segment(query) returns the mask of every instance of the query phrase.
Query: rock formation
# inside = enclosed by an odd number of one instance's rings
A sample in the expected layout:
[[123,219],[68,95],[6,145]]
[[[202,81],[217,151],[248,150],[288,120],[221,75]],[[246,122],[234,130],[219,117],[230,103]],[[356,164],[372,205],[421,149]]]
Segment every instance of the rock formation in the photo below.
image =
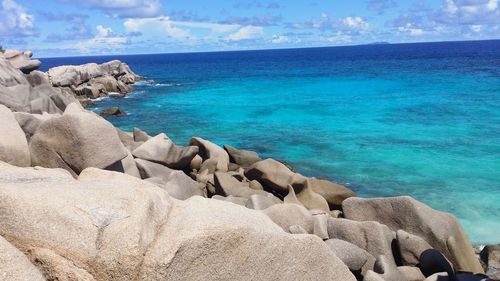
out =
[[[409,197],[362,199],[347,187],[325,180],[309,178],[296,172],[291,167],[273,159],[261,159],[256,152],[219,145],[195,136],[187,146],[177,145],[163,133],[152,137],[136,127],[131,133],[120,130],[98,115],[83,109],[74,96],[96,96],[134,82],[137,78],[126,65],[116,61],[100,65],[90,64],[78,67],[59,67],[49,70],[48,74],[36,71],[37,63],[29,61],[31,53],[19,53],[0,60],[0,280],[60,280],[83,281],[134,280],[298,280],[366,281],[488,280],[460,224],[452,215],[437,211]],[[488,246],[480,253],[489,275],[498,276],[499,262],[498,247]]]

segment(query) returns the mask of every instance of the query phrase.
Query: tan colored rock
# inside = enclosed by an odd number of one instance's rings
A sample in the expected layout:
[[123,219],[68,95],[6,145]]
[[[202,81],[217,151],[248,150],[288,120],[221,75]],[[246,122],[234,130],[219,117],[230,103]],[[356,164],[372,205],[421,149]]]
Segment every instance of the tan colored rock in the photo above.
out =
[[312,210],[313,209],[321,210],[326,212],[330,211],[328,203],[321,195],[315,192],[311,188],[310,179],[307,179],[302,187],[298,187],[299,190],[296,190],[296,196],[299,201],[308,209]]
[[426,241],[419,237],[415,235],[408,233],[403,230],[399,230],[396,232],[398,247],[403,263],[403,264],[411,266],[416,266],[419,264],[419,260],[420,256],[424,251],[432,248]]
[[180,200],[185,200],[193,196],[199,196],[206,197],[207,195],[203,185],[193,180],[182,171],[174,170],[160,164],[140,159],[135,159],[138,168],[143,179],[150,178],[158,178],[162,181],[159,186],[166,191],[173,197]]
[[379,223],[370,221],[364,222],[353,221],[345,219],[335,218],[331,218],[328,222],[328,232],[331,239],[340,239],[351,243],[365,250],[373,256],[376,257],[384,255],[395,261],[392,251],[392,245],[393,241],[396,237],[395,233],[386,226]]
[[45,279],[37,268],[32,264],[30,262],[26,256],[2,237],[0,235],[0,280],[11,281],[45,281]]
[[275,196],[271,197],[258,194],[254,194],[249,197],[247,202],[245,206],[248,208],[256,210],[263,210],[268,208],[272,206],[272,205],[279,204],[281,203],[278,198],[274,197]]
[[467,271],[477,273],[484,273],[484,271],[475,255],[473,248],[458,220],[452,215],[448,213],[437,211],[418,201],[410,197],[405,196],[401,197],[367,199],[355,198],[349,198],[344,201],[342,205],[345,217],[349,219],[360,221],[377,221],[386,225],[394,231],[402,229],[409,233],[419,236],[429,243],[432,247],[442,252],[452,263],[458,271]]
[[411,281],[423,281],[425,278],[421,271],[418,267],[408,266],[399,266],[398,269],[400,273],[404,276],[406,280]]
[[245,150],[240,150],[226,144],[226,145],[223,146],[226,151],[228,154],[232,163],[235,163],[243,167],[248,167],[262,160],[258,155],[256,152]]
[[288,194],[288,185],[292,185],[295,183],[304,181],[304,177],[300,175],[293,172],[283,164],[275,160],[271,159],[266,159],[256,163],[251,166],[246,170],[245,175],[249,180],[256,180],[262,184],[266,190],[280,195],[284,197]]
[[273,222],[279,226],[285,231],[289,231],[291,226],[296,225],[300,226],[309,233],[313,233],[314,227],[314,222],[311,213],[301,205],[293,204],[277,204],[261,211],[268,216]]
[[18,123],[25,134],[27,140],[29,141],[36,131],[41,124],[45,121],[54,117],[58,117],[61,115],[55,114],[46,114],[48,113],[40,114],[32,114],[24,112],[13,112],[14,115]]
[[79,105],[71,104],[61,117],[57,117],[47,120],[40,125],[31,139],[30,144],[31,159],[34,166],[41,166],[51,168],[63,168],[76,175],[88,167],[105,168],[112,165],[126,157],[129,154],[122,144],[114,127],[107,121],[90,112],[83,110]]
[[308,182],[310,187],[313,192],[320,194],[324,198],[325,198],[329,205],[331,209],[339,209],[343,201],[348,198],[356,196],[356,193],[346,187],[342,185],[331,182],[326,180],[312,178],[308,180]]
[[207,140],[203,139],[199,137],[193,137],[189,142],[189,146],[197,146],[199,149],[199,154],[203,159],[205,161],[208,159],[214,160],[217,164],[216,168],[218,171],[227,172],[229,163],[229,156],[227,152],[222,148],[215,144]]
[[191,161],[198,153],[198,149],[196,146],[182,147],[175,144],[166,135],[162,133],[148,140],[134,150],[132,154],[137,158],[159,163],[173,169],[182,169],[188,167]]
[[19,125],[13,113],[6,107],[0,104],[0,160],[17,166],[30,166],[31,161],[30,158],[30,152],[28,146],[27,140],[23,131]]
[[[149,183],[124,174],[89,168],[82,172],[78,180],[74,180],[69,174],[58,170],[37,169],[2,167],[0,171],[0,196],[2,200],[0,207],[0,234],[11,241],[16,247],[29,253],[38,248],[49,249],[56,255],[66,260],[53,262],[57,258],[50,258],[45,264],[54,264],[50,270],[57,271],[59,267],[71,263],[77,266],[81,275],[91,274],[95,280],[129,280],[134,279],[143,260],[143,256],[156,238],[159,228],[166,222],[171,205],[171,200],[166,192]],[[53,272],[54,276],[63,273]]]
[[146,254],[139,279],[144,280],[268,280],[323,280],[354,281],[355,279],[344,264],[332,253],[319,238],[309,235],[289,235],[284,232],[264,215],[237,205],[194,197],[177,205],[172,209],[168,221],[151,251]]
[[134,141],[139,142],[144,142],[148,141],[151,137],[145,132],[138,128],[134,128],[133,131],[133,135]]
[[368,270],[372,269],[375,262],[375,258],[370,254],[366,251],[353,244],[343,240],[337,239],[331,239],[324,241],[329,247],[346,265],[352,271],[359,271],[363,274]]
[[232,196],[249,198],[251,195],[258,194],[265,196],[267,196],[267,192],[263,191],[255,190],[248,187],[248,185],[241,182],[229,174],[225,172],[215,172],[214,182],[217,194],[223,196]]

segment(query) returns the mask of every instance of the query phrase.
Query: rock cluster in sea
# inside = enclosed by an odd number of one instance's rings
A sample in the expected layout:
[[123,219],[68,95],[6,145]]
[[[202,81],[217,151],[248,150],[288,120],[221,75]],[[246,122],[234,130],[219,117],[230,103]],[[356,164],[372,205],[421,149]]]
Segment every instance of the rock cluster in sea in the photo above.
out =
[[[186,146],[175,144],[165,133],[152,136],[137,128],[130,132],[124,132],[94,113],[84,109],[74,97],[76,89],[96,78],[85,74],[88,66],[78,67],[68,66],[57,68],[59,81],[35,72],[57,96],[69,89],[67,102],[55,106],[58,110],[48,110],[51,106],[33,109],[28,102],[16,104],[8,103],[12,94],[25,95],[13,85],[24,85],[36,93],[34,85],[20,83],[32,76],[36,67],[17,67],[0,56],[0,280],[251,280],[421,281],[490,280],[484,273],[486,269],[491,278],[497,278],[500,261],[499,246],[489,246],[481,252],[482,264],[458,221],[450,214],[435,210],[410,197],[362,199],[347,187],[325,180],[303,176],[284,163],[271,159],[261,159],[257,153],[225,145],[221,147],[203,138],[193,137]],[[137,77],[127,68],[127,77],[110,75],[129,86]],[[118,61],[102,65],[124,65]]]

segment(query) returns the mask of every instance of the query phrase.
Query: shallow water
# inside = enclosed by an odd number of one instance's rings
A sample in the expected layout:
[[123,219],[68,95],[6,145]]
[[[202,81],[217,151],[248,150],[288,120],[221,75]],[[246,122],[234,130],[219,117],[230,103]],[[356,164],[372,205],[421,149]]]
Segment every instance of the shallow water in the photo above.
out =
[[127,131],[138,126],[151,134],[165,132],[178,144],[186,144],[191,136],[201,136],[222,145],[226,143],[242,148],[256,150],[263,156],[284,159],[305,175],[326,178],[348,185],[363,197],[411,195],[435,208],[453,213],[460,219],[474,243],[500,243],[500,219],[500,41],[478,42],[435,43],[400,45],[382,45],[291,50],[99,57],[42,59],[45,68],[56,65],[106,61],[115,58],[126,61],[134,71],[148,79],[155,79],[155,84],[141,82],[126,99],[101,99],[93,109],[97,111],[117,105],[129,113],[127,117],[109,117],[112,123]]

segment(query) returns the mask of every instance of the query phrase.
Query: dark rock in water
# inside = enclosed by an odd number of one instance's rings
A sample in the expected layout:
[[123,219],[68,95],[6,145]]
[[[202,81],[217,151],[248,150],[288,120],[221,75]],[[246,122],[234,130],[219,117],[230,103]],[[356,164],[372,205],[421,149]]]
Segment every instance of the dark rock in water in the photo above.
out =
[[480,254],[480,257],[482,261],[486,264],[486,274],[490,277],[494,279],[500,280],[500,244],[496,244],[498,245],[489,245],[483,248],[483,249]]
[[104,117],[113,116],[123,116],[127,115],[127,113],[119,108],[117,107],[111,107],[113,108],[103,110],[100,114],[100,116]]
[[447,273],[449,277],[452,281],[455,275],[453,267],[443,254],[437,250],[433,249],[429,249],[421,253],[419,260],[419,266],[423,274],[428,277],[436,273],[445,272]]
[[87,107],[92,106],[96,104],[95,101],[94,101],[90,99],[83,99],[79,100],[80,104],[84,107]]

